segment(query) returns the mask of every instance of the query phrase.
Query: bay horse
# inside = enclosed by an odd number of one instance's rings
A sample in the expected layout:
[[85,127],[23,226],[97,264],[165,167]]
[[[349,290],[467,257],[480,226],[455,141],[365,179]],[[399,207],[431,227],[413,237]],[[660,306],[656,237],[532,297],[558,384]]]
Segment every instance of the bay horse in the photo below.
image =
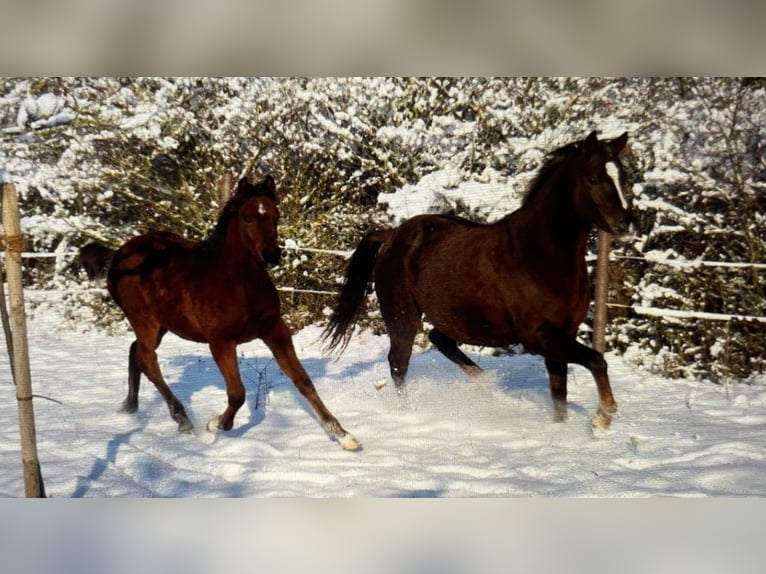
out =
[[345,430],[322,402],[310,378],[296,355],[289,330],[281,316],[279,295],[266,269],[278,264],[281,254],[277,239],[278,210],[275,181],[269,176],[262,182],[253,186],[244,178],[239,181],[236,193],[225,205],[214,229],[206,240],[195,242],[170,232],[152,232],[130,239],[114,254],[107,276],[107,287],[113,299],[123,311],[136,336],[129,350],[128,393],[121,410],[131,413],[137,411],[140,377],[143,373],[155,386],[165,400],[171,416],[178,424],[179,431],[189,432],[194,428],[183,406],[166,384],[158,364],[156,350],[168,331],[188,340],[207,344],[225,381],[228,400],[227,409],[208,423],[208,430],[231,430],[236,413],[245,401],[245,390],[239,373],[236,345],[258,338],[262,339],[272,352],[279,366],[309,403],[325,431],[347,450],[359,450],[360,443]]
[[629,207],[624,194],[626,175],[619,158],[627,143],[627,132],[612,140],[599,140],[594,131],[583,140],[572,143],[551,152],[530,185],[520,208],[491,224],[478,224],[458,217],[432,214],[414,216],[396,228],[372,231],[362,239],[348,263],[345,279],[324,334],[328,348],[346,348],[354,325],[363,310],[369,284],[373,281],[382,317],[390,339],[389,363],[391,376],[400,392],[404,387],[413,344],[424,315],[433,327],[428,336],[433,345],[472,378],[483,370],[458,348],[458,343],[495,347],[521,343],[528,352],[544,356],[556,422],[567,419],[567,364],[581,364],[591,372],[598,388],[599,406],[591,425],[606,428],[617,408],[611,389],[604,355],[576,341],[576,333],[588,310],[590,287],[585,258],[588,235],[592,225],[619,237],[629,228]]

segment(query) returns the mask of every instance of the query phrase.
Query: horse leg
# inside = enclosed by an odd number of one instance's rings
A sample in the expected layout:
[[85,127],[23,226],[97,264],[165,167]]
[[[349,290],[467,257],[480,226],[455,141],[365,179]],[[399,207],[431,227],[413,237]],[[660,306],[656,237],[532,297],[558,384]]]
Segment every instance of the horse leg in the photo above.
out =
[[[574,363],[585,367],[590,371],[596,383],[599,396],[599,407],[591,422],[594,427],[607,428],[611,425],[612,416],[617,410],[617,404],[613,397],[607,371],[607,364],[602,354],[595,350],[579,343],[572,337],[564,335],[548,335],[542,354],[547,362],[562,363]],[[554,371],[551,381],[553,395],[553,386],[557,386],[560,392],[561,371]]]
[[146,344],[146,340],[151,337],[137,335],[135,351],[135,360],[141,371],[155,386],[165,400],[172,418],[178,423],[180,432],[189,432],[193,430],[193,425],[186,414],[184,407],[170,389],[163,378],[157,359],[156,348],[164,333],[162,330],[158,330],[152,344]]
[[128,393],[122,404],[121,412],[134,413],[138,410],[138,394],[140,382],[141,370],[136,357],[137,344],[137,340],[131,344],[129,351],[128,380]]
[[459,349],[456,342],[437,329],[432,329],[429,334],[429,339],[440,352],[453,362],[471,378],[478,379],[484,370],[474,362]]
[[416,331],[412,332],[402,329],[389,329],[390,347],[388,358],[391,376],[395,384],[397,391],[402,392],[405,386],[408,369],[415,337]]
[[288,328],[280,317],[274,327],[261,337],[272,352],[276,361],[280,368],[291,380],[297,389],[310,405],[324,430],[331,436],[339,441],[344,450],[357,450],[361,448],[361,444],[349,433],[345,430],[324,404],[316,391],[313,383],[297,357]]
[[388,357],[391,376],[399,393],[403,393],[414,341],[421,322],[421,314],[407,292],[400,289],[398,291],[384,288],[383,282],[376,285],[380,309],[390,340],[390,346]]
[[[131,344],[129,352],[128,385],[128,393],[122,404],[121,412],[134,413],[138,410],[138,395],[140,383],[141,369],[136,356],[137,340]],[[165,329],[161,329],[157,337],[156,347],[158,347],[163,337],[167,331]]]
[[545,359],[546,367],[549,374],[549,383],[554,412],[554,422],[564,422],[567,418],[567,364]]
[[232,428],[235,415],[245,401],[245,389],[242,383],[236,355],[236,343],[229,341],[210,342],[209,346],[214,359],[225,381],[228,400],[228,405],[224,413],[215,417],[209,421],[207,428],[212,431],[217,428],[227,431]]

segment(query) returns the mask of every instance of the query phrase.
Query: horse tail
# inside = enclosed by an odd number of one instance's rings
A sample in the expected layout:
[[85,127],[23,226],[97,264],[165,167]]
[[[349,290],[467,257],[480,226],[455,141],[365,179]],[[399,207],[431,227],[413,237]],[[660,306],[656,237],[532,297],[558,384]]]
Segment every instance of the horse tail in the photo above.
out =
[[115,250],[96,242],[89,242],[80,249],[78,254],[79,262],[90,280],[98,280],[104,278],[115,253]]
[[362,313],[370,284],[373,279],[373,272],[376,258],[380,248],[391,235],[393,230],[387,229],[370,232],[359,243],[351,258],[347,267],[345,280],[338,297],[327,326],[323,332],[323,338],[326,342],[327,351],[337,348],[340,344],[340,353],[348,345],[353,327]]

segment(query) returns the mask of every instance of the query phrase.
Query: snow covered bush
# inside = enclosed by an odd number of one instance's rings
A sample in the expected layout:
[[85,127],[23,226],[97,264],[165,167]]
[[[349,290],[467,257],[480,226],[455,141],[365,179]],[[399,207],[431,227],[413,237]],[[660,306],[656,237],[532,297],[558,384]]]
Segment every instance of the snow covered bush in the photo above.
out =
[[[73,315],[88,306],[104,309],[100,295],[71,294],[86,283],[68,255],[92,238],[116,246],[128,238],[150,229],[170,229],[194,239],[207,235],[218,214],[217,186],[223,174],[276,177],[281,199],[281,236],[287,247],[345,251],[353,248],[366,230],[424,211],[450,212],[489,222],[516,208],[528,183],[548,151],[597,129],[607,138],[628,130],[630,148],[624,159],[630,174],[639,226],[639,238],[627,245],[616,245],[610,301],[623,305],[753,316],[766,316],[766,272],[754,268],[688,266],[697,260],[766,263],[766,168],[764,161],[766,86],[760,79],[502,78],[5,78],[0,79],[0,166],[17,184],[30,251],[62,253],[58,260],[32,260],[25,270],[27,284],[70,291],[67,305]],[[745,378],[766,368],[766,334],[763,323],[645,316],[625,307],[610,308],[610,345],[621,350],[642,347],[663,358],[656,366],[671,374]],[[278,286],[317,291],[336,290],[346,259],[330,253],[285,248],[283,264],[272,274]],[[288,320],[294,328],[319,320],[332,297],[295,291],[282,297]],[[116,314],[90,313],[111,323]]]
[[[650,94],[655,103],[651,109],[656,121],[641,153],[645,166],[642,180],[636,187],[643,223],[639,252],[654,263],[631,263],[632,302],[651,307],[741,316],[766,317],[766,271],[746,264],[766,264],[766,83],[745,79],[680,79],[653,81]],[[637,342],[656,351],[666,349],[673,358],[670,375],[707,375],[719,380],[729,377],[743,378],[766,369],[766,324],[746,320],[714,321],[695,318],[642,318],[628,315],[630,320],[618,328],[626,335],[619,340]],[[737,262],[740,266],[704,266],[703,262]]]

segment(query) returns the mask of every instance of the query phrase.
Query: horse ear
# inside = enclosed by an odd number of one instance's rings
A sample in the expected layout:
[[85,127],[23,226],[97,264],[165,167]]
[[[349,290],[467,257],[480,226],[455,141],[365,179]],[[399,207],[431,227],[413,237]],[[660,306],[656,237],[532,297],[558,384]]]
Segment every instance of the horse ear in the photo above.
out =
[[239,181],[237,187],[237,193],[245,193],[251,187],[246,177],[242,177]]
[[274,179],[271,175],[267,175],[261,185],[265,188],[266,192],[266,196],[270,198],[275,204],[277,203],[276,186]]
[[628,133],[624,131],[624,133],[611,141],[610,145],[615,156],[616,156],[623,152],[626,146],[627,141],[628,137]]
[[584,146],[586,151],[590,152],[595,149],[598,142],[597,133],[594,129],[587,137],[584,142]]

